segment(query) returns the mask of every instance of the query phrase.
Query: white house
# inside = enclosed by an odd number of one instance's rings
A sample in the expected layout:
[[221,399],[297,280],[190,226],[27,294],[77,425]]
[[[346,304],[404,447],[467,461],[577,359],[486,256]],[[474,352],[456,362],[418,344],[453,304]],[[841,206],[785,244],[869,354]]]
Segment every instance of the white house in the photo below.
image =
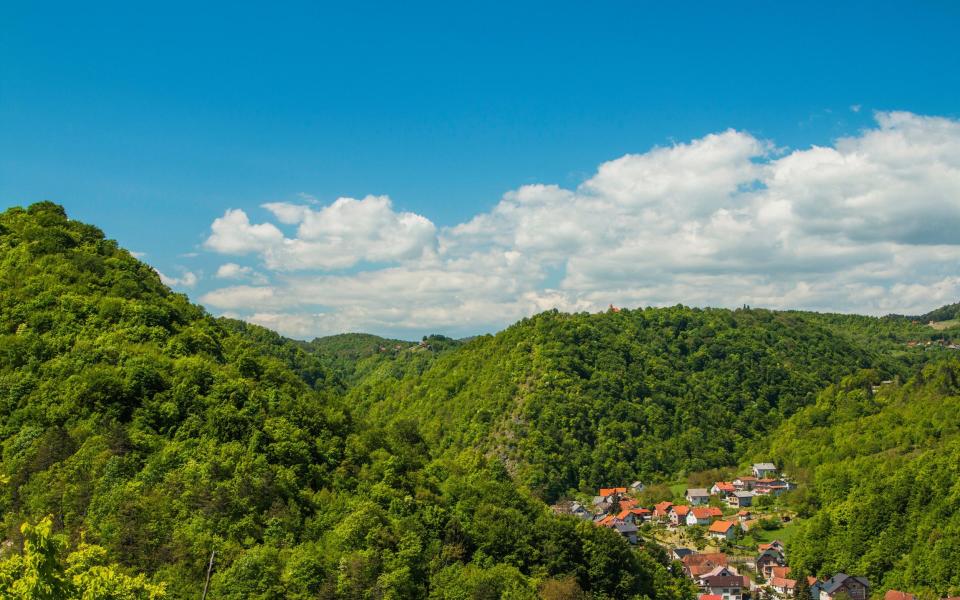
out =
[[765,463],[756,463],[752,465],[752,470],[755,477],[761,479],[775,476],[777,472],[776,466],[772,463],[767,462]]
[[685,490],[685,497],[692,506],[700,505],[704,505],[709,503],[710,494],[708,490],[703,488],[693,488]]

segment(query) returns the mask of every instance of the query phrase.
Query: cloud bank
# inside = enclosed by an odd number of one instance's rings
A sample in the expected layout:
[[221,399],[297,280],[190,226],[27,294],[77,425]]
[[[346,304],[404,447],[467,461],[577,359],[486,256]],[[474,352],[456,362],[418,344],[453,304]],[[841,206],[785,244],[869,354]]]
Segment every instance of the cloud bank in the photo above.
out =
[[438,331],[459,335],[495,330],[519,318],[554,307],[571,311],[652,305],[757,306],[881,314],[922,312],[960,297],[960,121],[892,111],[876,114],[876,126],[826,147],[784,151],[743,131],[727,130],[684,143],[628,155],[601,164],[594,175],[572,190],[554,185],[527,185],[507,192],[493,209],[456,226],[439,228],[424,216],[395,210],[389,197],[341,198],[326,206],[286,203],[264,204],[272,220],[254,224],[242,209],[230,209],[213,222],[205,247],[210,252],[257,262],[256,269],[231,262],[220,267],[218,278],[236,282],[205,293],[200,300],[211,308],[299,337],[357,330],[412,335]]

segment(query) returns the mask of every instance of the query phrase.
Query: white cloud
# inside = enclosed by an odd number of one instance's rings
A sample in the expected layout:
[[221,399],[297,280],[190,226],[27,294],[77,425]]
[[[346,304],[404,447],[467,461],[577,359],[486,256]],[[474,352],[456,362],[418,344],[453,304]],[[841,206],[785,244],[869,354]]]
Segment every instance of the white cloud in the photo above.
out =
[[168,276],[158,270],[157,271],[162,283],[168,286],[175,287],[191,288],[195,286],[199,280],[199,277],[194,273],[190,271],[186,271],[179,277],[174,277]]
[[216,277],[220,279],[246,280],[261,285],[268,283],[268,278],[264,275],[247,266],[242,266],[235,263],[224,263],[217,268]]
[[[421,333],[438,329],[457,334],[496,329],[520,317],[554,306],[566,310],[599,310],[611,303],[630,306],[675,304],[734,306],[743,305],[865,312],[921,312],[960,296],[960,129],[959,121],[896,112],[876,114],[877,126],[824,147],[775,152],[771,143],[734,129],[601,164],[594,175],[572,190],[553,185],[526,185],[506,193],[493,209],[439,232],[424,216],[395,212],[388,197],[342,198],[327,206],[280,203],[264,205],[279,223],[297,228],[295,237],[284,237],[273,224],[251,225],[242,211],[229,211],[214,223],[207,246],[222,253],[257,252],[265,267],[285,274],[272,286],[235,286],[207,293],[202,300],[219,310],[237,310],[288,333],[301,336],[348,330]],[[330,270],[348,267],[355,271],[333,275]]]

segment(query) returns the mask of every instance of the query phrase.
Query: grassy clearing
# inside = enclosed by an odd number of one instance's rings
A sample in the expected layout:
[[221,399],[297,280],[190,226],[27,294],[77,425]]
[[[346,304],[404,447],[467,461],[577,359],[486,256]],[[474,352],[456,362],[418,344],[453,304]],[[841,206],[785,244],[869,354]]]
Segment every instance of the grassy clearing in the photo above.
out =
[[943,330],[955,327],[960,326],[960,320],[956,319],[951,320],[943,321],[931,323],[929,326],[936,330]]

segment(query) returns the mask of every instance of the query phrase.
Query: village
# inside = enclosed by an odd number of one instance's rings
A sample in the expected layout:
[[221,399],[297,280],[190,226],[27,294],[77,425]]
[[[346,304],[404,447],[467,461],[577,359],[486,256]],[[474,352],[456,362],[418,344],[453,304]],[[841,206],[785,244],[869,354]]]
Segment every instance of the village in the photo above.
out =
[[[700,590],[697,600],[793,599],[808,600],[802,596],[808,592],[810,600],[867,600],[870,596],[870,582],[864,577],[840,573],[824,579],[806,576],[802,582],[792,578],[785,543],[777,538],[750,546],[744,544],[745,540],[752,540],[760,528],[776,530],[792,518],[788,514],[770,512],[754,508],[758,505],[771,506],[770,500],[797,487],[771,463],[755,463],[749,474],[726,481],[717,481],[709,488],[683,488],[683,502],[662,501],[648,506],[639,505],[646,486],[638,480],[625,487],[600,488],[590,502],[566,501],[553,506],[553,511],[592,521],[596,526],[611,528],[633,545],[650,541],[663,546]],[[890,589],[884,596],[884,600],[916,600],[915,595]]]

